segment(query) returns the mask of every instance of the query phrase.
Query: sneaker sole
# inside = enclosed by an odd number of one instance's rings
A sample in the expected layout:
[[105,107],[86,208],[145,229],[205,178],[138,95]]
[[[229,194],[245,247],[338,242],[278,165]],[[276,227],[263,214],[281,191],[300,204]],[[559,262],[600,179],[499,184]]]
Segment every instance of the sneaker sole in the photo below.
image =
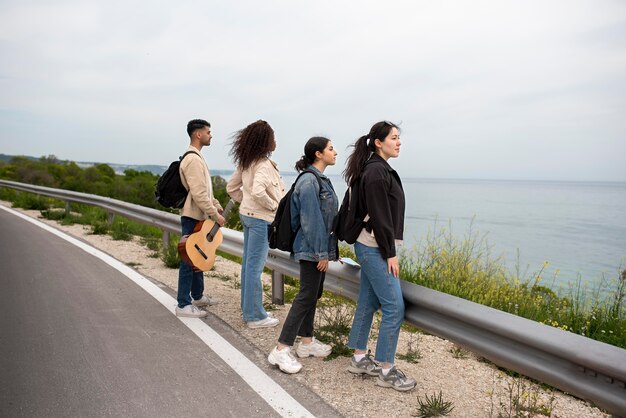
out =
[[297,351],[296,352],[299,358],[304,358],[313,357],[320,358],[324,358],[330,355],[332,351],[332,350],[328,352],[328,353],[320,355],[310,354],[305,354],[307,355],[301,354]]
[[197,304],[193,302],[192,303],[193,305],[199,308],[210,306],[213,306],[217,304],[217,303],[198,304]]
[[392,388],[397,391],[404,392],[409,391],[415,388],[417,386],[415,385],[414,385],[410,387],[402,387],[394,386],[393,384],[385,382],[379,379],[376,382],[377,385],[381,387],[388,388]]
[[176,313],[177,318],[178,317],[193,318],[203,318],[207,316],[207,313],[206,313],[203,315],[198,315],[182,314]]
[[267,328],[271,328],[276,326],[280,323],[279,322],[275,322],[277,323],[269,324],[255,325],[247,324],[248,328],[252,329]]
[[356,374],[365,374],[369,376],[376,376],[376,377],[380,374],[377,372],[373,373],[366,370],[361,369],[356,367],[350,366],[346,369],[351,373]]
[[302,368],[303,367],[301,367],[294,371],[290,371],[285,369],[284,370],[278,362],[274,362],[271,358],[272,357],[268,357],[268,361],[272,366],[276,366],[277,367],[283,372],[289,374],[295,374],[299,372]]

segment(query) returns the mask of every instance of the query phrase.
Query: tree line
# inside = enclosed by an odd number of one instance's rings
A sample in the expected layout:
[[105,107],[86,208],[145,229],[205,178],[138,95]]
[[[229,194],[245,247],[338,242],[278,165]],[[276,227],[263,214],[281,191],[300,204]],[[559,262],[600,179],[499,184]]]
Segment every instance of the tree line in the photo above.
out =
[[[53,155],[43,156],[36,160],[20,156],[14,156],[8,161],[0,161],[0,179],[103,196],[160,210],[172,212],[176,211],[165,208],[157,203],[154,195],[155,185],[159,176],[149,171],[140,171],[132,169],[126,169],[123,174],[117,174],[113,168],[106,164],[96,164],[90,167],[82,168],[72,161],[62,161]],[[224,206],[229,199],[226,190],[226,182],[222,177],[212,176],[213,188],[215,196]],[[237,213],[235,209],[229,218],[227,226],[231,228],[240,229]]]

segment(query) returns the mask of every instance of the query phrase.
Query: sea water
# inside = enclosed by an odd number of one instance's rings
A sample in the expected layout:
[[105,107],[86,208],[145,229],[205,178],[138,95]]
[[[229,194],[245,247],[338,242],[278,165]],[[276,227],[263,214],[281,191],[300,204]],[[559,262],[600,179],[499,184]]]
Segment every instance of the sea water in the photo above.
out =
[[[421,243],[428,234],[435,233],[443,228],[459,240],[466,240],[470,233],[487,241],[493,258],[501,256],[504,264],[514,274],[519,273],[525,278],[540,272],[547,261],[548,265],[541,272],[545,286],[566,287],[580,282],[593,289],[603,280],[615,280],[626,267],[626,183],[606,182],[576,182],[422,179],[402,178],[406,201],[404,241],[408,250]],[[337,175],[329,175],[341,202],[346,189],[345,182]],[[287,187],[295,180],[295,174],[283,174]]]

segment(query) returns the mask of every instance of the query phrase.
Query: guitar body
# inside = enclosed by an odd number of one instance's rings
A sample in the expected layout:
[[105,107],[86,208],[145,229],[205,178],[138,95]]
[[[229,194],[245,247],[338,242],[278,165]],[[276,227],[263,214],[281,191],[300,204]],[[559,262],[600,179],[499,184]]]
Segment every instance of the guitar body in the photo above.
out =
[[[178,251],[181,258],[185,263],[191,265],[195,271],[207,271],[211,269],[215,262],[217,249],[224,239],[218,223],[211,220],[206,220],[197,223],[192,234],[183,236],[179,242],[178,247]],[[234,202],[230,200],[223,212],[222,216],[226,217]]]
[[[193,267],[195,271],[208,271],[213,267],[216,257],[216,251],[223,240],[222,232],[216,222],[209,220],[197,223],[193,233],[182,237],[178,245],[178,250],[182,260]],[[216,231],[211,235],[213,229]]]

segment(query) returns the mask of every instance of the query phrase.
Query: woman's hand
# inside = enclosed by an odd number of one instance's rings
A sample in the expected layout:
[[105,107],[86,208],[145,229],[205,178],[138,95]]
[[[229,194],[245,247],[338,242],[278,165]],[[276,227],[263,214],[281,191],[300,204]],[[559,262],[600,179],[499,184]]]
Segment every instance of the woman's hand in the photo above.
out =
[[317,265],[317,268],[319,271],[326,272],[328,268],[328,264],[329,260],[327,259],[323,259],[325,260],[320,260]]
[[399,271],[400,271],[398,258],[399,257],[395,256],[387,259],[388,269],[388,273],[390,273],[395,277],[399,277]]

